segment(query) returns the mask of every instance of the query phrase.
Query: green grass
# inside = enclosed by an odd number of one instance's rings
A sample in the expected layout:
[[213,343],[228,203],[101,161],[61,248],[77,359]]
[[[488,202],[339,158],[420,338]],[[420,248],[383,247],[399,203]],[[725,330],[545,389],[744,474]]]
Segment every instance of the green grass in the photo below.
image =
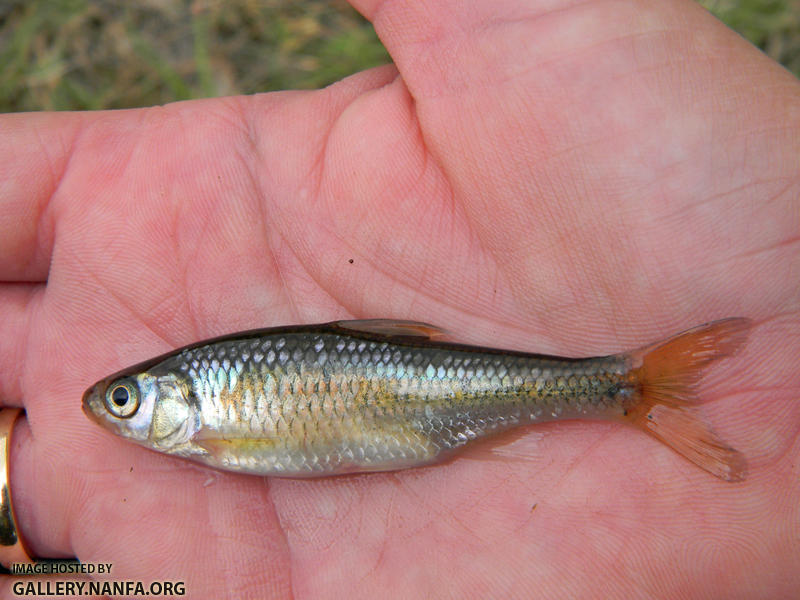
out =
[[184,99],[282,89],[321,87],[360,70],[385,63],[391,60],[369,24],[343,1],[237,0],[161,0],[157,2],[97,0],[17,0],[0,2],[0,108],[1,112],[32,110],[73,110],[146,106]]
[[772,58],[785,66],[800,78],[800,1],[796,0],[699,0],[699,3],[728,25],[746,38]]
[[[291,0],[0,0],[0,111],[101,109],[144,106],[184,99],[293,88],[314,88],[324,86],[352,73],[390,60],[370,25],[342,0]],[[701,0],[702,5],[800,76],[800,3],[796,0]]]

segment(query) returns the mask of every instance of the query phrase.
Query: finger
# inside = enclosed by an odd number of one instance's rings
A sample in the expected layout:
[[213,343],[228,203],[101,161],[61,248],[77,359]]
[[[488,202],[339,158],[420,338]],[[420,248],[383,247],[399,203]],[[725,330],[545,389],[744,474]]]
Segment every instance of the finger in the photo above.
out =
[[49,205],[67,169],[75,140],[84,117],[77,114],[56,113],[44,114],[14,114],[0,115],[0,281],[43,281],[47,278],[54,233],[54,221]]
[[[650,207],[641,197],[669,194],[670,200],[699,201],[698,181],[715,181],[736,190],[770,172],[776,147],[797,136],[797,81],[697,5],[681,2],[615,2],[613,19],[605,2],[475,2],[466,10],[454,1],[416,3],[362,0],[354,3],[373,23],[413,95],[426,144],[443,164],[459,197],[464,199],[488,246],[513,256],[520,254],[520,241],[497,221],[502,217],[524,231],[536,232],[541,243],[530,251],[558,247],[586,222],[625,231],[628,211],[636,218]],[[720,152],[707,156],[704,142],[725,140],[727,149],[730,136],[747,136],[747,147],[758,147],[746,156]],[[789,160],[780,160],[784,174],[770,188],[776,196],[794,174],[794,153]],[[532,200],[548,206],[546,212],[531,211]],[[495,210],[499,198],[510,208],[499,216]],[[769,123],[742,116],[770,114]],[[704,151],[695,161],[688,158],[698,147]],[[669,152],[653,152],[653,147],[666,145]],[[601,143],[611,135],[617,138],[613,143]],[[653,177],[663,178],[653,190]]]
[[[795,107],[800,96],[795,79],[693,3],[616,3],[612,19],[604,2],[473,2],[467,12],[455,2],[410,3],[357,1],[355,5],[372,20],[412,94],[426,146],[441,165],[483,248],[524,275],[508,278],[520,305],[541,327],[555,316],[577,323],[586,318],[587,297],[602,310],[606,332],[673,316],[683,319],[709,318],[703,307],[761,315],[778,308],[793,291],[785,282],[769,307],[755,290],[733,306],[731,273],[742,273],[742,280],[773,271],[777,259],[786,271],[792,260],[772,251],[794,240],[797,220],[789,211],[797,193],[796,162],[800,125]],[[664,281],[691,301],[690,314],[675,315],[675,299],[664,294]],[[735,269],[726,264],[723,249],[733,248],[745,258]],[[620,281],[630,281],[629,273],[640,273],[636,288],[620,295]],[[695,269],[686,269],[687,255],[674,249],[691,249]]]
[[[515,0],[472,2],[468,11],[456,0],[439,0],[435,2],[411,3],[395,0],[352,0],[352,4],[370,20],[416,98],[427,96],[446,97],[473,95],[473,91],[521,80],[540,82],[534,89],[548,92],[545,96],[532,98],[537,104],[557,102],[570,94],[569,85],[589,84],[580,78],[594,71],[598,77],[627,65],[609,55],[609,51],[616,50],[615,41],[636,45],[636,37],[642,38],[636,50],[645,51],[650,46],[650,55],[638,53],[636,67],[642,71],[652,67],[647,62],[662,59],[662,45],[679,50],[677,56],[707,56],[712,50],[715,55],[746,50],[751,58],[774,73],[782,70],[777,64],[755,51],[751,45],[731,31],[701,7],[681,2],[642,3],[633,1],[615,3],[613,17],[603,1],[554,2],[550,0],[523,2]],[[720,79],[734,72],[738,65],[730,65],[730,72],[722,72],[726,65],[704,62],[690,67],[719,73],[714,79]],[[678,57],[668,66],[684,68],[688,65]],[[594,53],[594,61],[574,60],[583,58],[587,49]],[[695,44],[686,44],[686,34],[696,37]],[[658,86],[668,88],[674,81],[659,81]],[[743,77],[734,79],[737,87],[746,85]]]
[[32,308],[44,292],[44,286],[40,284],[0,284],[0,406],[22,406],[23,393],[22,386],[24,368],[27,363],[26,359],[30,328],[30,321]]
[[286,544],[272,504],[266,479],[220,474],[171,457],[165,457],[114,438],[78,414],[57,424],[20,420],[15,428],[11,458],[11,488],[20,530],[34,557],[74,557],[89,563],[111,563],[113,580],[185,580],[189,597],[241,597],[243,590],[262,589],[265,597],[283,597],[289,593],[291,583]]

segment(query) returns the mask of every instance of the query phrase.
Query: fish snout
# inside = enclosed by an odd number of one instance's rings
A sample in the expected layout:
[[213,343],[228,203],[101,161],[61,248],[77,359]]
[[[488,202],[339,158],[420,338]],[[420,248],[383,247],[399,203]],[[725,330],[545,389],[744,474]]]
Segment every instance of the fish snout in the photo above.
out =
[[86,390],[82,398],[82,410],[92,421],[100,422],[105,411],[103,401],[101,400],[99,391],[100,383],[97,383]]

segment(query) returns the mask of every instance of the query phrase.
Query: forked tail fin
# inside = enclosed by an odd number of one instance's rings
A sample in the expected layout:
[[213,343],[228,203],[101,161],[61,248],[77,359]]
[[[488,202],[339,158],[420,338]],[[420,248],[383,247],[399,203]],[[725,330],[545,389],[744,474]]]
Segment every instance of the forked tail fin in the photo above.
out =
[[703,469],[727,481],[742,481],[747,475],[747,464],[744,456],[721,440],[693,406],[700,403],[696,394],[695,387],[705,367],[714,361],[733,354],[744,344],[751,327],[751,321],[744,318],[730,318],[709,323],[689,330],[660,343],[633,352],[634,364],[642,365],[634,371],[641,390],[641,401],[627,412],[625,419],[666,444]]

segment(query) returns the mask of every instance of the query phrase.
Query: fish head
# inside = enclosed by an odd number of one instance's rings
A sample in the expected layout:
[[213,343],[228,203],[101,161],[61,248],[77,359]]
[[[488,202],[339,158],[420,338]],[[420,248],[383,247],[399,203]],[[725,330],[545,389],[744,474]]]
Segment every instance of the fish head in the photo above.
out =
[[82,401],[84,413],[103,427],[120,436],[140,444],[163,452],[181,454],[199,427],[200,421],[198,413],[193,402],[191,383],[184,378],[171,373],[159,375],[148,372],[121,373],[99,381],[85,392]]

